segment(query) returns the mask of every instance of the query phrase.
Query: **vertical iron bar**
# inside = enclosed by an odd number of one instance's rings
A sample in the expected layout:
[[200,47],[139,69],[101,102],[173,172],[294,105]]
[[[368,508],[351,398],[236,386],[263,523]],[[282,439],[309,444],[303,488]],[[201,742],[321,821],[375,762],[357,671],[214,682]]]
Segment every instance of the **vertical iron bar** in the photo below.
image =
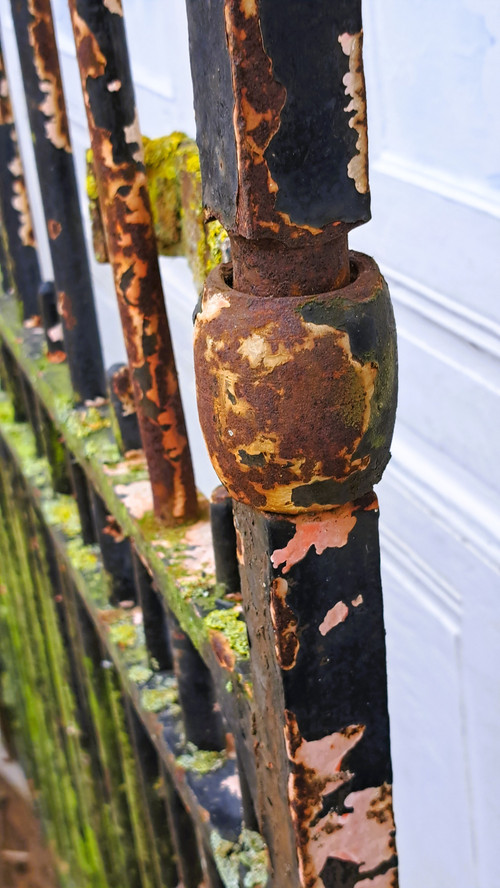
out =
[[192,820],[177,792],[165,767],[161,765],[163,784],[164,782],[167,817],[173,845],[175,850],[177,867],[180,878],[179,884],[187,888],[203,888],[204,884],[203,875],[199,854],[197,839]]
[[123,453],[133,450],[139,450],[142,446],[129,369],[127,364],[114,364],[107,371],[107,377],[111,407],[113,412],[113,418],[116,424],[115,436]]
[[237,544],[233,518],[232,500],[223,486],[219,486],[212,493],[210,503],[210,516],[217,583],[224,585],[226,593],[232,596],[237,596],[240,590],[240,581],[237,556]]
[[91,0],[69,0],[93,154],[93,161],[106,233],[109,257],[113,267],[115,284],[133,386],[141,437],[149,469],[156,515],[169,524],[196,517],[197,503],[190,454],[161,282],[155,238],[143,159],[142,140],[139,129],[125,33],[121,0],[97,4]]
[[182,710],[186,739],[202,750],[221,750],[225,748],[225,734],[224,725],[216,701],[212,677],[207,667],[188,636],[182,629],[174,615],[170,612],[168,621],[174,669],[177,680],[179,697]]
[[65,360],[64,344],[62,326],[57,309],[57,296],[53,281],[42,282],[38,290],[38,303],[41,320],[45,335],[48,356],[50,361],[59,363]]
[[11,0],[13,18],[19,53],[40,185],[58,298],[58,307],[63,326],[64,340],[73,387],[78,399],[84,401],[105,395],[104,370],[89,266],[80,210],[67,117],[51,10],[50,0]]
[[0,43],[0,168],[2,172],[0,192],[1,215],[7,238],[10,256],[12,261],[14,282],[20,299],[22,301],[24,321],[38,315],[37,294],[41,279],[30,208],[23,171],[2,48]]
[[153,580],[136,551],[132,547],[132,563],[137,600],[142,609],[144,630],[148,655],[155,668],[165,672],[173,668],[170,641],[165,610],[161,602],[159,595],[153,587]]
[[209,275],[195,326],[195,361],[200,419],[214,467],[233,500],[243,601],[250,641],[257,781],[256,814],[270,850],[273,888],[396,887],[397,883],[383,614],[379,566],[378,505],[372,490],[389,460],[396,401],[396,339],[388,289],[372,259],[348,250],[348,230],[369,219],[366,118],[362,57],[361,0],[318,0],[313,4],[292,0],[224,0],[209,5],[187,0],[191,57],[205,210],[224,224],[231,239],[233,266],[221,266]]
[[108,511],[103,500],[95,490],[90,488],[90,497],[92,513],[97,539],[101,549],[103,565],[110,578],[110,603],[116,606],[123,602],[135,602],[136,596],[133,573],[131,544],[129,539],[125,537],[115,518]]

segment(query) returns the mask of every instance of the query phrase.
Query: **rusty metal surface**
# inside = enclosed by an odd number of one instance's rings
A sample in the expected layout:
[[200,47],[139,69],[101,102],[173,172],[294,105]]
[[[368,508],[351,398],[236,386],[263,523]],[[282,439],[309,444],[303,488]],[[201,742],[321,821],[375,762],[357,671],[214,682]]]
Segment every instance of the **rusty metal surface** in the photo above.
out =
[[83,230],[56,43],[51,11],[50,0],[10,0],[20,58],[36,161],[58,298],[58,307],[63,326],[64,340],[73,386],[78,399],[83,401],[105,395],[104,371],[90,274]]
[[273,859],[273,888],[371,888],[394,888],[398,885],[392,795],[392,779],[386,682],[385,646],[378,543],[378,503],[372,493],[361,499],[325,513],[293,517],[258,513],[243,504],[235,504],[235,521],[239,544],[244,609],[251,644],[258,793],[258,817]]
[[0,43],[0,168],[2,172],[0,187],[0,198],[2,222],[6,234],[15,285],[23,306],[23,314],[25,321],[38,315],[37,294],[41,279],[30,208],[21,159],[2,48]]
[[138,421],[151,479],[156,514],[167,522],[175,523],[195,516],[197,508],[196,495],[189,448],[162,288],[139,129],[127,50],[121,3],[98,4],[85,0],[69,0],[93,152],[93,161],[120,313],[133,385]]
[[209,275],[195,329],[195,359],[200,420],[215,471],[235,499],[268,511],[288,513],[329,509],[366,493],[379,481],[389,457],[396,403],[396,342],[393,316],[387,288],[374,261],[352,252],[353,282],[335,293],[306,297],[259,298],[236,291],[230,286],[230,266],[221,266]]
[[[397,880],[383,616],[378,547],[378,505],[372,490],[389,460],[397,396],[395,323],[387,287],[374,261],[347,249],[347,231],[370,218],[360,0],[308,4],[295,0],[216,0],[205,9],[187,0],[204,200],[208,213],[220,219],[230,233],[233,263],[209,274],[195,325],[195,362],[200,420],[214,468],[233,499],[242,595],[251,648],[257,819],[270,848],[273,888],[396,888]],[[208,57],[206,28],[213,38]]]
[[[347,230],[371,217],[368,179],[365,99],[362,54],[361,0],[342,0],[334,5],[325,3],[305,6],[297,0],[218,0],[204,10],[193,0],[187,0],[194,93],[204,197],[207,213],[218,218],[233,237],[243,239],[237,248],[233,245],[235,287],[245,291],[271,296],[268,265],[283,259],[281,269],[274,274],[274,282],[292,281],[292,292],[323,292],[347,284],[349,277],[346,240]],[[259,268],[272,241],[283,245],[266,265],[264,280],[259,284]],[[253,244],[260,241],[261,259],[252,261]],[[285,266],[295,264],[296,275]],[[254,266],[249,279],[248,261]]]

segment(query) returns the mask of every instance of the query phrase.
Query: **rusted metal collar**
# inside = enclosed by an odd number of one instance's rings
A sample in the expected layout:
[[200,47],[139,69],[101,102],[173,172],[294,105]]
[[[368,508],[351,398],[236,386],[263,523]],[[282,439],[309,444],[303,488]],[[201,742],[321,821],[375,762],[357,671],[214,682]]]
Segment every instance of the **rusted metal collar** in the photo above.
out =
[[394,318],[387,288],[375,262],[363,254],[351,253],[352,282],[341,290],[313,296],[276,296],[269,299],[239,292],[231,287],[231,267],[221,266],[209,275],[195,327],[195,359],[200,420],[215,471],[235,499],[266,511],[288,513],[329,509],[364,495],[379,481],[388,459],[396,408],[396,344]]

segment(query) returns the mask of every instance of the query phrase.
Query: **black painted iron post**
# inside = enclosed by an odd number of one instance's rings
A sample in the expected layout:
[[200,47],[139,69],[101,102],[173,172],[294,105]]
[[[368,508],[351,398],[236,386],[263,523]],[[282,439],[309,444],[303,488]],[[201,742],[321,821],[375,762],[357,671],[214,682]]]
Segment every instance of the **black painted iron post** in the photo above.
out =
[[189,447],[160,275],[155,237],[126,40],[121,0],[100,4],[92,0],[68,0],[70,8],[93,153],[93,163],[105,227],[108,252],[112,265],[139,427],[150,474],[155,512],[166,523],[176,523],[197,516],[197,500]]
[[105,379],[93,292],[80,210],[68,124],[51,9],[50,0],[11,0],[13,18],[19,53],[47,229],[67,358],[74,390],[80,401],[92,400],[105,395]]
[[200,419],[214,467],[233,499],[243,599],[251,646],[256,767],[256,816],[270,848],[273,888],[388,888],[397,885],[383,613],[379,563],[378,506],[373,490],[389,460],[396,401],[396,346],[394,322],[387,286],[371,258],[348,251],[347,231],[370,218],[360,0],[319,0],[314,5],[296,0],[187,0],[192,68],[205,208],[228,228],[234,264],[221,266],[209,275],[195,326],[195,358]]
[[24,177],[8,83],[1,43],[0,45],[0,168],[2,172],[0,187],[0,201],[2,222],[6,235],[15,286],[23,307],[23,317],[26,321],[38,315],[38,291],[41,279],[30,208]]

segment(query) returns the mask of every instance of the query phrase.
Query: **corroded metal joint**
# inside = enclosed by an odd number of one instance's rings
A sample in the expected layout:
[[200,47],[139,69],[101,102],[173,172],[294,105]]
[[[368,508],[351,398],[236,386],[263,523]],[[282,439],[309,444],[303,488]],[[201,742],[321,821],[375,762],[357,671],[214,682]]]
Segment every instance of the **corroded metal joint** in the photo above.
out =
[[332,292],[315,295],[260,297],[233,290],[231,266],[221,265],[209,275],[195,324],[195,359],[198,405],[201,425],[215,471],[233,498],[262,510],[287,514],[327,510],[365,495],[378,482],[389,459],[397,396],[395,324],[387,286],[374,260],[362,254],[350,252],[351,279],[348,285]]

